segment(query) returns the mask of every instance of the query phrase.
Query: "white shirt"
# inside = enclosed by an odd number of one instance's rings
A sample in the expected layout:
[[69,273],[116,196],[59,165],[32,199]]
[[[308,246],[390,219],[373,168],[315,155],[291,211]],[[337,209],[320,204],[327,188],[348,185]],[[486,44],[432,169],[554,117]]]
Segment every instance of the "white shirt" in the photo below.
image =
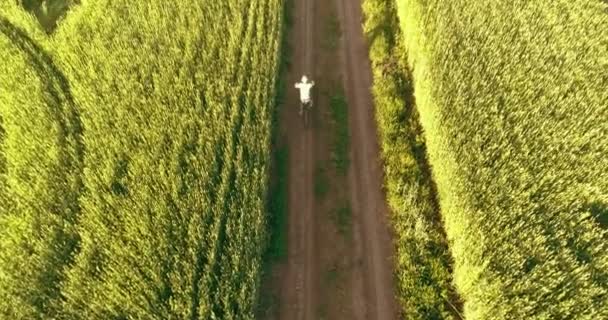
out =
[[314,86],[314,82],[310,82],[304,83],[303,82],[299,82],[295,84],[295,88],[299,89],[300,91],[300,98],[302,102],[306,102],[310,101],[310,94],[311,88]]

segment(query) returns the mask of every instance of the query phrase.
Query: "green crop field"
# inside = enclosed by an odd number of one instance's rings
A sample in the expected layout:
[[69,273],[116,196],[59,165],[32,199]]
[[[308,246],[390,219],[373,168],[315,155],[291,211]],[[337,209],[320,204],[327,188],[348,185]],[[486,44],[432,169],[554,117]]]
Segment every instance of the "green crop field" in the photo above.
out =
[[442,217],[454,263],[453,282],[464,303],[464,319],[608,319],[608,311],[608,34],[608,5],[602,1],[444,1],[396,0],[408,65],[412,72],[414,92],[438,194]]
[[47,36],[36,20],[12,2],[0,3],[0,231],[0,319],[252,319],[259,288],[262,254],[266,245],[266,200],[271,126],[281,38],[283,1],[115,1],[82,1],[71,9],[52,34]]

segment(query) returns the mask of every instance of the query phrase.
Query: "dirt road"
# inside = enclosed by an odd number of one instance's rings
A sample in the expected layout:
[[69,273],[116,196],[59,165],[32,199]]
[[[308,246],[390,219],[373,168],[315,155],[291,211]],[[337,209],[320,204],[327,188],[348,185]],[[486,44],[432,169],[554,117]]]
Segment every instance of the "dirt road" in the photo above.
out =
[[[390,232],[386,222],[388,212],[382,190],[382,171],[370,89],[372,81],[366,45],[362,31],[360,1],[352,0],[294,0],[294,26],[291,32],[292,66],[288,74],[288,107],[281,111],[280,132],[289,149],[288,200],[289,216],[288,229],[288,255],[286,265],[280,268],[277,284],[280,288],[276,318],[288,320],[331,319],[368,319],[381,320],[398,318],[391,258],[393,254]],[[350,162],[347,175],[341,175],[325,163],[331,163],[332,152],[331,140],[331,118],[327,112],[330,99],[337,88],[343,88],[348,106],[350,137]],[[316,82],[314,97],[315,102],[312,128],[305,128],[297,113],[298,93],[292,86],[303,74],[311,76]],[[334,49],[323,49],[327,24],[334,17],[341,26],[341,34]],[[341,232],[332,215],[342,202],[346,202],[351,214],[347,232]],[[322,166],[331,185],[323,198],[316,193],[317,173]]]

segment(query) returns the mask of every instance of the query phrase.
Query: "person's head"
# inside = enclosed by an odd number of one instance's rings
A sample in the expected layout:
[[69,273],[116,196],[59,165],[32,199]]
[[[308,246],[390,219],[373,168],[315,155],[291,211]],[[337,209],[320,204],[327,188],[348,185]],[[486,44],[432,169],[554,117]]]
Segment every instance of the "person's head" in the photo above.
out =
[[308,79],[306,75],[303,75],[301,79],[302,83],[307,83],[308,81]]

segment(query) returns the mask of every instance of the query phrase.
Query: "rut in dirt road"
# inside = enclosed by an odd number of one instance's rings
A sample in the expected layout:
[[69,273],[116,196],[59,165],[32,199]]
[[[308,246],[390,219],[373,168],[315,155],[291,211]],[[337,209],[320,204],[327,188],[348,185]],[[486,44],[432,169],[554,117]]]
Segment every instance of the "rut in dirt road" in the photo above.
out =
[[[353,213],[358,221],[360,231],[355,233],[355,237],[360,237],[362,241],[354,241],[362,246],[361,252],[365,267],[366,279],[365,296],[368,308],[366,317],[360,319],[397,319],[398,315],[395,293],[392,258],[394,250],[388,224],[388,207],[382,189],[383,174],[371,90],[372,84],[371,65],[368,55],[368,48],[363,34],[361,5],[359,1],[338,0],[338,9],[344,32],[342,40],[342,67],[344,71],[344,85],[350,109],[350,121],[352,145],[352,164],[349,175]],[[355,303],[358,297],[354,297]]]
[[[314,319],[313,298],[314,253],[313,204],[312,192],[313,152],[313,136],[310,130],[306,130],[294,115],[295,108],[291,108],[283,118],[288,133],[287,138],[290,150],[289,171],[289,204],[288,261],[287,274],[282,286],[282,296],[281,317],[287,319]],[[314,77],[311,73],[312,59],[312,0],[297,1],[295,8],[296,23],[294,33],[297,39],[294,46],[295,75],[292,71],[289,80],[293,80],[304,74]]]

